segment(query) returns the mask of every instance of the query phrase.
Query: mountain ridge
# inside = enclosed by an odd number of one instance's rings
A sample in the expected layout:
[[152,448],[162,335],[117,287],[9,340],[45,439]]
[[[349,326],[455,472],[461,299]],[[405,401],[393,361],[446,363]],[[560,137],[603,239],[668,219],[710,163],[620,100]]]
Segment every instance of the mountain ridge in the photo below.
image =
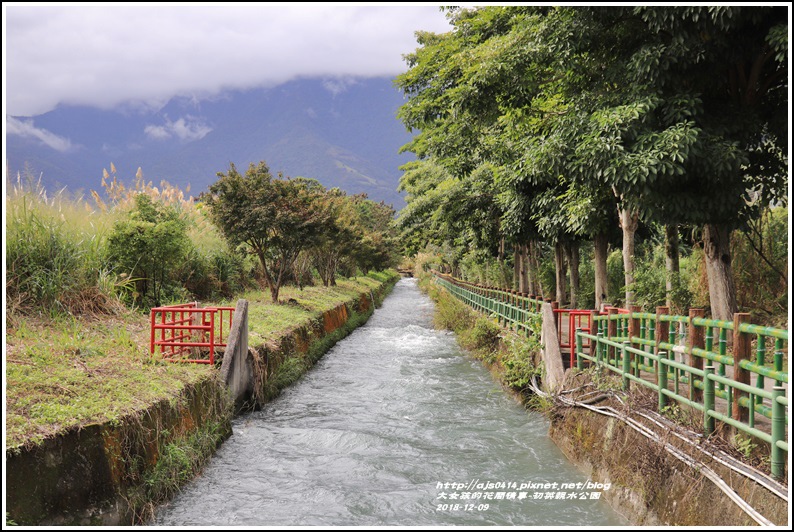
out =
[[68,143],[71,148],[60,151],[42,140],[44,134],[24,136],[10,131],[6,136],[9,175],[28,172],[38,178],[40,172],[46,189],[66,187],[70,191],[99,189],[103,169],[113,162],[120,180],[131,181],[140,166],[147,181],[167,181],[184,189],[189,184],[193,195],[206,190],[220,172],[225,172],[232,161],[241,172],[250,164],[264,160],[274,173],[283,172],[285,176],[315,178],[328,188],[338,187],[350,193],[367,193],[371,199],[392,204],[399,210],[405,202],[396,189],[400,175],[399,166],[412,158],[397,151],[412,138],[395,116],[403,100],[389,78],[371,78],[343,84],[329,85],[328,80],[316,79],[297,80],[272,88],[230,92],[220,97],[204,100],[175,97],[157,111],[103,110],[77,106],[62,106],[48,113],[34,117],[6,117],[7,122],[13,120],[61,139],[57,146]]

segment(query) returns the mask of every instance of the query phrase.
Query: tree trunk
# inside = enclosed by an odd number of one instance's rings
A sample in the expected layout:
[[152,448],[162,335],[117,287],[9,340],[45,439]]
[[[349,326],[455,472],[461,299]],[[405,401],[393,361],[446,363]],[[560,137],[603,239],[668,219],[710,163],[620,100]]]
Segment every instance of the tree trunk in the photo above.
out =
[[634,294],[633,290],[634,278],[634,263],[635,241],[635,235],[638,225],[638,214],[635,210],[623,209],[619,212],[620,225],[623,232],[623,257],[625,277],[625,299],[624,308],[630,308],[634,303]]
[[595,279],[595,309],[600,310],[602,305],[608,302],[608,281],[607,268],[608,246],[608,239],[605,233],[602,232],[595,235],[594,240]]
[[707,271],[712,318],[719,320],[733,320],[733,314],[738,310],[736,294],[731,265],[730,242],[731,231],[727,226],[714,224],[705,224],[703,232],[703,241]]
[[531,281],[529,260],[528,255],[528,245],[525,243],[519,246],[519,259],[520,263],[519,280],[519,291],[523,293],[529,293],[531,289],[530,286]]
[[513,251],[513,289],[520,290],[521,257],[518,244],[514,244]]
[[674,224],[665,226],[665,249],[666,257],[665,261],[666,273],[666,306],[673,308],[673,301],[674,279],[677,278],[680,271],[679,252],[679,243],[678,226]]
[[566,282],[566,269],[564,253],[564,244],[558,241],[555,245],[555,263],[556,285],[556,300],[561,308],[565,305],[566,297],[566,290],[565,286]]
[[504,275],[504,259],[505,251],[504,238],[502,237],[499,242],[498,257],[498,277],[497,282],[500,288],[505,288]]
[[532,274],[530,278],[533,283],[530,288],[533,293],[543,299],[545,299],[545,295],[540,276],[539,253],[539,242],[535,241],[531,241],[529,245],[529,251],[530,271]]
[[570,309],[577,309],[577,296],[580,287],[579,270],[580,255],[579,254],[579,243],[575,242],[569,242],[565,247],[566,258],[570,269]]

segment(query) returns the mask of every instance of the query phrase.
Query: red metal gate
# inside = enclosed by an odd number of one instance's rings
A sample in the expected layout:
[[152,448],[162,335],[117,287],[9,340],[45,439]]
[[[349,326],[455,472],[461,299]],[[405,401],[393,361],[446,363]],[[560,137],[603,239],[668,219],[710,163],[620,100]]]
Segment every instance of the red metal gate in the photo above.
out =
[[[226,337],[231,329],[234,307],[208,307],[200,308],[196,302],[183,304],[151,308],[150,354],[154,355],[158,346],[164,360],[175,362],[185,362],[214,364],[215,348],[227,346],[224,340],[224,324],[228,323],[226,330]],[[205,348],[210,358],[196,358],[204,354]]]
[[[570,355],[570,367],[574,367],[575,361],[576,330],[579,329],[589,334],[591,330],[590,310],[572,309],[554,309],[557,319],[557,327],[559,344],[561,350],[567,348]],[[583,343],[583,347],[589,347],[590,343],[588,339]],[[564,337],[564,332],[567,332],[567,338]]]

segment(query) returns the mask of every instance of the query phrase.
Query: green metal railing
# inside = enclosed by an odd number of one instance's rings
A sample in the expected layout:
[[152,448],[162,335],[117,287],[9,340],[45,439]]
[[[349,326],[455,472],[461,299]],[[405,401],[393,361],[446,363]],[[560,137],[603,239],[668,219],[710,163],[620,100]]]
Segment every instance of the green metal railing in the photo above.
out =
[[541,300],[516,292],[481,286],[436,273],[435,282],[443,287],[458,299],[477,310],[486,314],[495,316],[500,325],[511,328],[528,336],[534,334],[530,326],[530,316],[540,312]]
[[[779,478],[784,474],[788,448],[786,427],[788,422],[788,373],[783,370],[783,358],[788,349],[788,331],[748,323],[749,315],[737,313],[732,321],[706,319],[701,309],[691,309],[688,316],[670,315],[667,307],[657,307],[655,314],[633,309],[606,308],[606,314],[591,313],[590,333],[577,328],[575,338],[576,366],[582,370],[586,360],[621,375],[624,389],[628,390],[633,382],[655,391],[658,396],[658,409],[663,410],[672,399],[702,413],[704,434],[711,435],[719,421],[769,444],[772,474]],[[530,334],[529,317],[540,312],[543,299],[513,291],[478,285],[434,272],[436,282],[458,299],[477,310],[496,317],[501,325]]]
[[[788,447],[786,429],[788,418],[788,400],[786,396],[789,374],[783,371],[783,357],[788,341],[788,331],[744,323],[746,315],[737,313],[734,322],[704,319],[700,310],[691,310],[689,316],[672,316],[658,312],[662,307],[656,313],[633,312],[625,314],[614,313],[594,318],[593,334],[576,330],[576,350],[577,368],[583,369],[585,359],[620,375],[624,389],[629,390],[631,381],[657,392],[660,412],[671,399],[702,412],[704,434],[709,435],[715,431],[715,421],[720,421],[769,444],[772,473],[779,478],[784,474]],[[592,346],[588,354],[583,347],[584,340],[589,340]],[[717,405],[717,398],[726,400],[721,412]],[[773,381],[771,390],[765,388],[765,378]],[[771,362],[766,355],[771,351],[773,355]],[[729,354],[729,343],[733,349]]]

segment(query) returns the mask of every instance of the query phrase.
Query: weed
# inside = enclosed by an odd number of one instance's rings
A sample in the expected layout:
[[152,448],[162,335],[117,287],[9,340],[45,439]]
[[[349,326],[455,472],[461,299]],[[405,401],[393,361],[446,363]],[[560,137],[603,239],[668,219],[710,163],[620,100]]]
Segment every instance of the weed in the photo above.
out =
[[732,435],[731,442],[735,449],[743,455],[745,459],[750,460],[757,446],[757,444],[753,442],[751,438],[739,433]]
[[622,381],[619,376],[609,371],[594,365],[582,371],[583,373],[588,375],[595,388],[601,391],[609,392],[622,390]]

